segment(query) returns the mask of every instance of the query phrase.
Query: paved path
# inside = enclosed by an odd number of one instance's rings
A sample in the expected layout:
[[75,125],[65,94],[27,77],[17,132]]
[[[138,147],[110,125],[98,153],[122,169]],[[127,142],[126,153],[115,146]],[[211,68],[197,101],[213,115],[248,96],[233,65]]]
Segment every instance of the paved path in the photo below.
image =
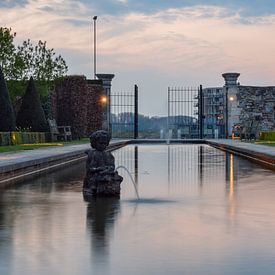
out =
[[[66,160],[79,158],[85,156],[84,152],[91,147],[88,142],[87,144],[80,144],[60,146],[48,147],[30,150],[25,150],[14,152],[0,153],[0,179],[9,177],[11,172],[13,176],[18,172],[22,173],[28,169],[37,169],[43,166],[48,166],[54,163],[59,163]],[[114,148],[125,145],[128,141],[120,140],[115,140],[110,143],[109,147]]]
[[240,155],[242,155],[246,157],[269,165],[273,168],[275,168],[275,147],[271,146],[254,144],[252,143],[242,142],[238,140],[217,139],[213,139],[211,140],[206,140],[206,143],[215,147],[229,151],[231,151]]
[[17,164],[23,162],[27,162],[43,158],[47,158],[79,151],[82,152],[89,148],[89,144],[82,144],[80,145],[73,145],[59,146],[47,147],[30,150],[25,150],[14,152],[1,153],[0,156],[0,167],[3,167],[8,165]]
[[214,143],[222,145],[227,145],[235,147],[240,149],[252,151],[256,153],[260,153],[269,155],[275,157],[275,146],[262,145],[245,142],[244,142],[237,140],[221,139],[217,139],[213,140],[206,140],[209,142],[214,144]]

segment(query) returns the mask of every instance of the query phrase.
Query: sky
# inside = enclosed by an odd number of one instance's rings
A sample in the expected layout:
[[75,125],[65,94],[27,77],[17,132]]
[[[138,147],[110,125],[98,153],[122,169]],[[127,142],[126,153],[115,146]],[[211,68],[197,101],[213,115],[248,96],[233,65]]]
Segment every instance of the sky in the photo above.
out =
[[48,46],[54,48],[56,53],[62,55],[69,67],[69,74],[84,75],[88,78],[93,78],[93,16],[97,14],[97,73],[115,73],[112,85],[112,92],[128,92],[133,90],[136,83],[139,87],[139,111],[145,115],[156,116],[167,116],[167,86],[196,87],[200,85],[207,87],[223,86],[224,82],[220,74],[227,72],[237,72],[241,73],[239,80],[242,85],[275,85],[275,0],[216,1],[212,0],[203,1],[195,0],[59,0],[0,0],[0,27],[11,27],[17,34],[15,43],[20,43],[29,37],[34,44],[40,40],[47,41]]

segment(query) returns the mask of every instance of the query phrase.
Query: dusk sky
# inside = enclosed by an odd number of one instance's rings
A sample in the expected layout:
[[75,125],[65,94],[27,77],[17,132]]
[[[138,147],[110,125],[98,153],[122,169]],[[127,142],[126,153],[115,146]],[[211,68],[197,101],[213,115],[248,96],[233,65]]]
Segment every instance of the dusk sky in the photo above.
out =
[[206,1],[191,0],[187,1],[173,0],[33,0],[0,0],[0,26],[5,27],[11,27],[17,34],[15,42],[19,43],[23,40],[29,38],[35,43],[39,40],[46,40],[49,47],[53,47],[56,53],[61,54],[67,62],[69,69],[68,74],[86,75],[88,79],[93,77],[93,48],[92,17],[97,14],[98,48],[98,58],[97,69],[98,73],[112,73],[116,75],[113,81],[112,91],[130,91],[136,83],[140,89],[140,112],[149,115],[167,115],[167,86],[174,86],[220,86],[224,84],[221,74],[225,72],[241,72],[240,83],[246,85],[275,85],[275,0],[216,1],[212,0]]

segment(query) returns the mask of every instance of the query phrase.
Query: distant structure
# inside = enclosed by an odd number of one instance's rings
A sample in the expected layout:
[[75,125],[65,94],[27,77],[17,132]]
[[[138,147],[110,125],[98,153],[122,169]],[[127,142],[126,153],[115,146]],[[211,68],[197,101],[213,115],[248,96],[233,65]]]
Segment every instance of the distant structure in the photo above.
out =
[[207,88],[203,89],[204,99],[204,117],[205,115],[204,124],[204,133],[205,137],[210,138],[214,137],[216,132],[218,136],[218,137],[222,138],[225,134],[225,121],[224,110],[225,112],[224,104],[225,100],[224,99],[224,92],[222,87],[214,87],[210,88]]
[[260,131],[275,130],[275,87],[273,86],[264,87],[240,85],[237,81],[240,74],[235,72],[231,73],[226,73],[222,74],[226,84],[222,87],[206,88],[203,90],[204,96],[204,133],[207,138],[216,137],[222,138],[229,137],[238,132],[245,138],[253,138],[258,136]]

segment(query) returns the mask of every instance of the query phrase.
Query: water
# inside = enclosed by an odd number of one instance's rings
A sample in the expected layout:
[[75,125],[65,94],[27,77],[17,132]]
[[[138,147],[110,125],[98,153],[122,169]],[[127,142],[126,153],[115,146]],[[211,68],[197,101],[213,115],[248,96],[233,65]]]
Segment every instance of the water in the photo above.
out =
[[128,168],[138,186],[140,200],[136,199],[135,191],[126,172],[119,170],[126,182],[122,183],[121,199],[97,199],[88,204],[82,200],[81,187],[84,174],[85,164],[79,164],[55,173],[50,174],[1,191],[0,196],[0,274],[275,274],[275,199],[275,173],[243,159],[225,153],[204,145],[141,145],[137,147],[128,146],[114,152],[116,159],[116,166],[123,165]]
[[[135,190],[136,196],[138,200],[140,199],[139,196],[138,191],[137,184],[134,180],[129,170],[124,166],[120,165],[121,166],[116,167],[115,171],[117,171],[119,169],[124,169],[127,173],[129,177],[130,178]],[[124,183],[126,181],[125,179]]]

